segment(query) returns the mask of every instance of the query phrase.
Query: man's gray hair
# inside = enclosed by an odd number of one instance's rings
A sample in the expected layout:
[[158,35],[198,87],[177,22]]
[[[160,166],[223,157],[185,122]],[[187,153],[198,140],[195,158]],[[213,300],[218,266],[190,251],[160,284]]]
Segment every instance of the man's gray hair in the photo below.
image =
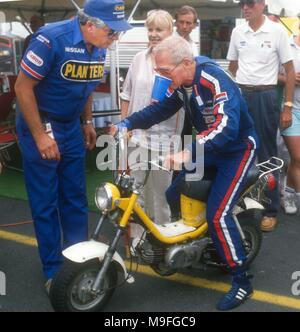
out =
[[192,48],[189,42],[187,42],[184,38],[177,36],[171,36],[167,38],[166,38],[153,49],[154,54],[165,52],[167,52],[170,56],[170,60],[171,60],[173,64],[178,64],[186,58],[192,61],[193,61],[194,58]]
[[84,25],[89,21],[94,24],[97,28],[102,28],[106,27],[106,25],[103,21],[98,18],[92,17],[85,13],[83,9],[79,9],[77,13],[79,20],[80,24],[83,25]]

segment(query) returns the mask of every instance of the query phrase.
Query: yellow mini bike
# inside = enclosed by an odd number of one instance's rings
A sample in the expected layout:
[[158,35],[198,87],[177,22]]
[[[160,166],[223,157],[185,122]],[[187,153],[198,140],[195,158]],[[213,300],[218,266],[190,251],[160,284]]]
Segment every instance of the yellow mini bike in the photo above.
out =
[[[205,216],[206,202],[212,182],[211,180],[184,182],[180,188],[181,194],[181,219],[165,225],[157,225],[146,214],[137,201],[142,189],[125,171],[116,177],[115,183],[104,183],[97,188],[95,198],[96,204],[101,212],[101,216],[91,240],[77,244],[66,249],[63,253],[66,259],[61,269],[54,279],[50,291],[50,300],[55,311],[98,311],[102,309],[118,286],[126,281],[134,282],[133,277],[127,271],[124,260],[117,252],[117,244],[132,222],[137,223],[144,231],[132,250],[138,261],[149,265],[157,273],[163,276],[171,275],[179,269],[190,267],[201,268],[208,266],[212,266],[225,269],[217,254],[216,250],[208,232],[208,226]],[[269,175],[283,166],[283,161],[274,157],[267,161],[252,168],[249,172],[246,187],[233,211],[233,217],[239,229],[247,257],[248,265],[254,260],[260,250],[262,237],[259,225],[259,212],[264,208],[263,204],[266,200],[264,193],[265,186],[271,186],[275,178]],[[115,233],[109,245],[98,241],[102,226],[111,221],[115,226]]]

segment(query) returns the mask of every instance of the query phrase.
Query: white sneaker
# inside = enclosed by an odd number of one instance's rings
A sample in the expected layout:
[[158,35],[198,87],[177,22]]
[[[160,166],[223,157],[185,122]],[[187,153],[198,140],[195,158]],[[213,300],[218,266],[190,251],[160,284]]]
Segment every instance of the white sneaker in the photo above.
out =
[[292,193],[285,191],[281,203],[283,210],[284,208],[285,213],[289,215],[296,214],[297,212],[297,206],[295,200],[295,193]]

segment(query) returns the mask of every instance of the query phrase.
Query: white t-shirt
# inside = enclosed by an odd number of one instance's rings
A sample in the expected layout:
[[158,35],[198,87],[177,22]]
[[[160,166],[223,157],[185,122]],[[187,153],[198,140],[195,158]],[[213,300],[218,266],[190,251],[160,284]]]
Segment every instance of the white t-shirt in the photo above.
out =
[[[199,50],[197,45],[189,36],[189,39],[187,40],[190,44],[192,49],[193,55],[196,56],[194,57],[199,56]],[[177,31],[174,31],[173,35],[176,36],[182,37],[178,34],[178,32]]]
[[294,59],[289,44],[289,39],[286,30],[278,23],[272,21],[265,17],[265,22],[255,33],[251,28],[247,22],[244,24],[238,26],[233,30],[227,57],[228,60],[233,61],[238,61],[238,69],[236,77],[237,83],[251,85],[276,85],[278,80],[278,75],[280,64],[284,64]]
[[[142,110],[151,103],[151,96],[156,72],[154,70],[149,50],[145,50],[136,54],[130,66],[123,86],[123,90],[120,96],[124,101],[129,101],[128,116],[134,113]],[[161,150],[166,151],[169,146],[170,138],[174,135],[181,135],[184,122],[184,110],[182,109],[170,118],[158,124],[157,124],[146,130],[137,129],[133,131],[132,141],[142,147],[157,151]],[[155,135],[164,135],[159,139],[155,139]],[[151,136],[151,145],[149,144]]]

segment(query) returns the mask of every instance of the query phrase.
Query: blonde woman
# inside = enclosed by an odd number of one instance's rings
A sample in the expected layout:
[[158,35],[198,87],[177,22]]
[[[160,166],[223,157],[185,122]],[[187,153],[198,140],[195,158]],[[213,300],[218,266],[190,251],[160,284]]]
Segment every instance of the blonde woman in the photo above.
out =
[[[145,25],[148,31],[149,46],[147,50],[139,52],[134,58],[125,80],[121,96],[122,104],[121,102],[122,119],[130,115],[135,112],[141,111],[143,108],[151,103],[151,96],[155,73],[155,64],[154,57],[152,53],[153,48],[163,40],[173,34],[173,20],[171,16],[167,11],[161,10],[154,10],[148,13]],[[180,135],[182,130],[184,116],[184,112],[178,112],[171,118],[146,130],[134,130],[131,139],[131,143],[141,151],[143,151],[142,155],[147,157],[149,151],[152,154],[161,150],[163,154],[167,149],[170,139],[173,135]],[[164,224],[170,222],[170,210],[164,193],[171,183],[172,179],[172,174],[159,170],[153,170],[151,171],[142,196],[144,207],[149,215],[158,224]],[[140,172],[132,172],[132,176],[136,178],[145,175]],[[164,138],[158,137],[164,134]],[[132,150],[133,149],[129,149],[129,154]]]

